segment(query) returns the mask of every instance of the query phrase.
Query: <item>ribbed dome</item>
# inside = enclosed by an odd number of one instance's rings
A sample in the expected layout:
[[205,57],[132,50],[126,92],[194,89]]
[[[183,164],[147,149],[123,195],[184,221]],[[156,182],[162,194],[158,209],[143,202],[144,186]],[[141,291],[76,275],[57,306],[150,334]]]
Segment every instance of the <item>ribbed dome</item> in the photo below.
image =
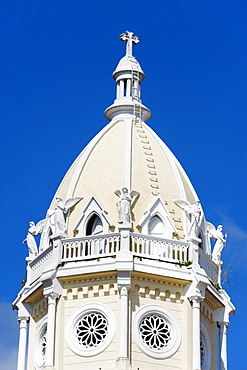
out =
[[[171,215],[180,237],[184,236],[184,230],[182,210],[174,204],[173,199],[184,199],[193,204],[197,198],[196,193],[182,167],[169,149],[147,124],[132,120],[130,130],[126,130],[126,120],[114,119],[95,137],[81,153],[72,165],[62,182],[51,205],[54,210],[56,202],[55,198],[59,197],[65,200],[71,197],[83,197],[69,217],[68,235],[73,236],[73,230],[84,208],[92,196],[96,196],[107,213],[108,217],[117,230],[118,224],[118,216],[116,204],[118,199],[114,192],[124,186],[124,179],[125,173],[124,162],[129,161],[130,165],[129,169],[130,187],[141,194],[136,201],[132,203],[132,217],[134,230],[147,209],[154,199],[160,196]],[[124,144],[126,135],[130,132],[130,152],[126,153],[127,149]]]

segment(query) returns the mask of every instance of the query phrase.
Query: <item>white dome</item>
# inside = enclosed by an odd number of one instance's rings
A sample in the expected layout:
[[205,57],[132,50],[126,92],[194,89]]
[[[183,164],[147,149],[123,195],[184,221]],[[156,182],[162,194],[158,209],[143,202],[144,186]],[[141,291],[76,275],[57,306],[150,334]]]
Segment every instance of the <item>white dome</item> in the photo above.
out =
[[56,197],[67,199],[73,197],[83,197],[70,215],[68,229],[68,234],[72,237],[72,231],[79,218],[82,211],[92,196],[96,196],[100,203],[106,211],[109,218],[117,229],[118,224],[116,203],[118,199],[114,193],[118,189],[122,189],[124,178],[123,164],[127,157],[131,164],[129,169],[130,187],[141,194],[132,206],[133,229],[135,229],[146,210],[155,198],[159,196],[166,206],[182,238],[184,233],[182,210],[174,204],[173,199],[183,199],[193,204],[198,198],[190,181],[178,161],[169,149],[148,125],[141,121],[132,122],[130,141],[130,146],[128,152],[123,144],[126,133],[126,120],[115,118],[101,131],[95,137],[80,154],[67,173],[58,189],[51,206],[54,210]]

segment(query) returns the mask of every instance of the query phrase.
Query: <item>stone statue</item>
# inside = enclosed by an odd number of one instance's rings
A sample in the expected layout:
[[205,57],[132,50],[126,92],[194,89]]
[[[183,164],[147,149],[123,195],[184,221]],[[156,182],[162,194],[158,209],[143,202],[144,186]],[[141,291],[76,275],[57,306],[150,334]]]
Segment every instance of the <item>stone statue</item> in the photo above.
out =
[[203,213],[200,202],[198,199],[194,204],[189,203],[188,201],[182,200],[173,200],[175,204],[176,204],[185,211],[190,222],[190,223],[187,234],[187,238],[197,238],[200,230],[202,219]]
[[29,257],[33,257],[37,255],[38,253],[37,243],[36,242],[35,237],[43,231],[44,223],[45,223],[45,219],[43,219],[36,224],[32,221],[29,222],[29,226],[30,226],[28,230],[27,236],[25,240],[23,240],[23,243],[27,242],[28,249],[29,253]]
[[51,239],[51,235],[54,234],[55,230],[54,223],[54,218],[55,210],[52,210],[48,209],[47,212],[43,231],[41,236],[40,243],[39,252],[41,252],[49,247],[52,243]]
[[60,235],[66,234],[66,228],[67,230],[66,223],[66,218],[69,210],[83,198],[81,197],[75,197],[67,199],[65,202],[59,197],[56,198],[57,204],[55,208],[54,218],[55,230],[55,234],[62,234]]
[[117,203],[119,220],[118,221],[119,223],[124,225],[128,225],[132,222],[131,215],[131,210],[130,208],[131,204],[131,200],[134,196],[139,195],[139,192],[133,190],[129,193],[128,188],[124,187],[121,192],[119,189],[115,191],[115,194],[120,197],[119,201]]
[[223,226],[222,225],[218,225],[217,230],[214,225],[208,222],[207,223],[207,228],[209,236],[215,241],[215,243],[212,254],[212,260],[217,264],[219,264],[221,261],[221,254],[226,242],[227,236],[227,234],[224,235],[222,231],[223,230]]

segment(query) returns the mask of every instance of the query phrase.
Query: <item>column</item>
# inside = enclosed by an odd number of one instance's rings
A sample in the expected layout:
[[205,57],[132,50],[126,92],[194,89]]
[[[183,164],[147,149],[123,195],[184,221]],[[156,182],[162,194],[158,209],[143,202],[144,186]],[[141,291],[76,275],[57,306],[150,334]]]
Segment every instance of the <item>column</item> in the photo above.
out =
[[117,85],[117,90],[115,91],[117,91],[116,95],[116,99],[118,99],[120,96],[120,84],[118,80]]
[[220,370],[227,370],[227,334],[228,322],[221,322],[219,323],[220,331]]
[[47,343],[46,347],[45,364],[44,368],[47,369],[54,369],[54,349],[55,329],[55,320],[56,304],[56,300],[58,296],[57,294],[52,293],[48,295],[47,294],[48,300],[48,312],[47,333]]
[[201,368],[200,347],[200,303],[203,299],[203,298],[200,294],[190,297],[191,302],[192,300],[193,320],[193,365],[192,369],[195,370],[200,370]]
[[120,86],[119,90],[120,96],[119,95],[120,98],[124,97],[124,80],[120,80]]
[[131,78],[127,79],[126,94],[127,97],[130,97],[131,95],[131,79],[129,79]]
[[26,368],[26,358],[27,334],[29,317],[25,316],[21,316],[17,318],[20,324],[19,329],[19,338],[18,357],[17,370],[25,370]]
[[120,285],[119,289],[120,293],[120,330],[119,351],[119,358],[123,359],[127,359],[128,357],[128,305],[128,294],[129,286],[127,285]]

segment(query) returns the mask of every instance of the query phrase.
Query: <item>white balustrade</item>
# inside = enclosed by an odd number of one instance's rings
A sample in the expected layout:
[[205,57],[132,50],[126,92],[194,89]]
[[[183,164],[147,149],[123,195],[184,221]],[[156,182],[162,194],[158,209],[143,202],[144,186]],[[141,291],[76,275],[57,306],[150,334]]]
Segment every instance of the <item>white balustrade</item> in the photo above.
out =
[[204,269],[210,280],[214,282],[214,283],[218,283],[219,268],[217,264],[209,257],[211,256],[206,255],[200,247],[199,250],[199,265]]
[[62,241],[63,247],[63,253],[62,260],[63,262],[81,260],[96,258],[104,257],[109,256],[116,255],[120,248],[120,233],[113,233],[111,234],[107,234],[100,236],[92,236],[76,238],[68,239]]
[[135,255],[142,257],[148,258],[157,259],[170,262],[176,262],[176,263],[188,261],[188,255],[189,243],[185,242],[181,242],[173,240],[169,240],[147,236],[140,236],[140,234],[135,233],[131,233],[131,238],[130,251]]
[[[62,239],[62,258],[60,261],[65,262],[91,259],[117,255],[121,248],[121,240],[120,233],[111,233],[109,234],[66,239]],[[173,240],[162,239],[135,233],[130,233],[130,252],[135,256],[175,263],[181,263],[189,261],[189,251],[190,243]],[[40,277],[45,268],[51,264],[53,256],[53,246],[50,246],[39,255],[32,261],[28,264],[28,283],[30,284]],[[211,258],[207,255],[199,248],[199,264],[205,271],[208,276],[214,283],[218,283],[219,267],[213,262]]]
[[42,273],[48,265],[52,262],[53,250],[53,246],[50,246],[36,257],[33,261],[30,262],[28,268],[29,266],[28,282],[31,283],[41,276]]

